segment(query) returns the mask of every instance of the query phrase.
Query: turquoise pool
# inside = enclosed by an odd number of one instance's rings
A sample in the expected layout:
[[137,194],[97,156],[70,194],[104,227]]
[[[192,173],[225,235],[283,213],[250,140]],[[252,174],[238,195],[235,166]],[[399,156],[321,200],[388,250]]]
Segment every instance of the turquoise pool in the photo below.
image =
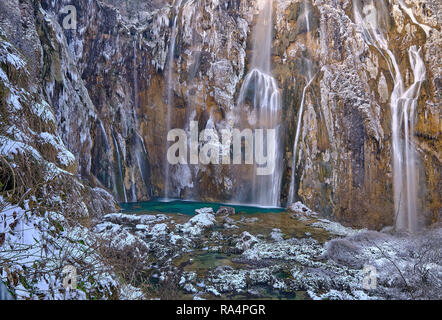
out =
[[207,207],[211,207],[215,212],[222,206],[233,207],[237,214],[246,214],[269,213],[277,213],[285,211],[285,209],[276,207],[274,208],[243,205],[229,204],[215,203],[179,200],[169,200],[157,199],[153,201],[129,203],[119,203],[123,213],[139,214],[154,213],[176,213],[188,215],[194,215],[196,209]]

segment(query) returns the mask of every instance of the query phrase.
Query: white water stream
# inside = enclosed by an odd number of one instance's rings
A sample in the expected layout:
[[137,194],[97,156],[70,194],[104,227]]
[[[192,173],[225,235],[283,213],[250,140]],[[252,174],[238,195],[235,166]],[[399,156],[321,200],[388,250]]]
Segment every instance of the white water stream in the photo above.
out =
[[[176,0],[173,9],[175,15],[171,33],[169,52],[168,58],[167,73],[167,103],[166,126],[166,135],[171,129],[171,116],[173,105],[173,71],[175,51],[176,40],[178,32],[178,22],[179,12],[182,0]],[[169,200],[170,194],[170,166],[166,156],[164,160],[164,175],[165,179],[164,184],[164,198]],[[169,144],[166,138],[164,155],[167,156],[167,151]]]
[[273,144],[275,152],[275,167],[272,174],[264,176],[254,175],[253,181],[250,181],[251,195],[250,202],[256,205],[267,206],[280,206],[281,181],[282,175],[282,148],[279,135],[281,104],[280,92],[276,80],[273,78],[271,68],[271,56],[273,37],[272,31],[273,27],[272,23],[273,5],[271,0],[261,0],[258,2],[260,11],[256,25],[253,31],[253,54],[251,62],[251,70],[247,75],[242,85],[237,104],[239,108],[245,108],[248,103],[253,115],[253,120],[249,120],[249,123],[254,124],[257,129],[277,129],[274,139],[267,137],[264,150],[271,150],[270,144]]
[[[296,172],[298,148],[299,141],[302,124],[302,119],[307,89],[309,88],[314,78],[312,64],[308,59],[307,64],[306,84],[303,90],[299,109],[298,114],[297,125],[295,139],[293,149],[293,156],[291,176],[291,180],[289,189],[289,193],[287,201],[288,205],[292,204],[295,200],[295,188]],[[310,13],[308,3],[307,1],[304,1],[304,17],[306,25],[307,35],[307,47],[310,43],[310,26],[309,15]]]
[[[408,51],[410,64],[415,82],[406,90],[403,78],[395,56],[388,45],[389,41],[384,33],[385,25],[389,14],[383,1],[369,1],[363,6],[360,1],[353,0],[355,22],[362,28],[367,42],[376,47],[388,63],[391,75],[394,80],[394,88],[390,98],[392,143],[393,182],[396,219],[396,229],[416,232],[418,225],[417,221],[418,205],[418,179],[417,175],[418,159],[414,144],[414,129],[416,118],[416,110],[422,83],[426,78],[426,71],[421,52],[416,46],[411,46]],[[405,13],[410,14],[401,0],[399,2]]]

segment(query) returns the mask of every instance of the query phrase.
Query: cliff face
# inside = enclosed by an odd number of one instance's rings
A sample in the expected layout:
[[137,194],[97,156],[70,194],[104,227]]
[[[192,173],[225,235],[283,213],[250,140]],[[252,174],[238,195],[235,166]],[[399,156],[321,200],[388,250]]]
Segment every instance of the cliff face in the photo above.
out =
[[[29,60],[29,72],[35,75],[45,98],[54,111],[58,131],[64,143],[78,161],[78,171],[94,185],[107,187],[121,201],[138,201],[164,195],[167,171],[171,197],[211,200],[236,200],[250,188],[250,180],[230,166],[165,166],[167,128],[188,128],[190,120],[198,121],[199,129],[214,128],[219,131],[231,125],[231,116],[244,78],[250,68],[252,52],[252,31],[257,19],[258,1],[211,0],[201,1],[177,1],[173,7],[164,1],[126,2],[121,8],[117,1],[77,0],[74,4],[77,14],[77,28],[71,31],[61,27],[65,16],[60,10],[71,1],[44,1],[2,2],[1,25],[9,39]],[[320,212],[349,224],[376,228],[393,224],[395,217],[393,182],[391,103],[396,81],[391,69],[391,60],[371,42],[354,13],[359,1],[311,1],[278,0],[273,5],[273,45],[272,54],[273,74],[281,90],[283,110],[284,146],[281,203],[287,202],[292,184],[295,197]],[[378,16],[385,17],[382,26],[406,89],[415,81],[409,54],[410,47],[420,48],[426,71],[426,79],[420,88],[413,142],[419,156],[418,182],[421,221],[432,222],[440,217],[441,163],[440,132],[440,20],[441,9],[438,1],[404,1],[392,0],[376,6]],[[296,163],[293,167],[293,149],[301,101],[304,101]],[[310,85],[306,88],[310,73],[314,76]]]
[[[51,23],[40,9],[37,3],[8,1],[0,4],[0,116],[0,144],[2,200],[13,202],[19,199],[18,206],[32,199],[26,207],[30,210],[58,210],[81,217],[88,216],[99,216],[117,209],[116,203],[109,193],[89,183],[83,185],[76,173],[90,166],[90,158],[77,156],[82,152],[86,154],[90,150],[91,140],[88,136],[91,119],[95,118],[94,107],[80,78],[58,25]],[[65,113],[77,114],[75,121],[66,122]],[[54,93],[58,94],[56,103],[51,98]],[[63,104],[62,113],[55,108]],[[36,201],[40,201],[41,209],[37,207]]]
[[[306,96],[299,150],[300,154],[297,170],[298,194],[305,203],[346,223],[362,226],[375,227],[393,223],[397,213],[393,203],[392,142],[391,104],[393,91],[396,83],[389,58],[371,42],[364,29],[356,21],[358,1],[315,1],[313,5],[311,34],[303,32],[299,4],[287,2],[280,6],[281,22],[277,25],[275,45],[276,62],[282,57],[288,57],[277,70],[281,82],[291,85],[287,91],[296,96],[287,98],[288,110],[297,110],[300,95],[305,82],[296,70],[301,64],[296,62],[307,56],[315,63],[317,75]],[[436,19],[441,6],[430,2],[408,1],[407,4],[424,27],[415,25],[399,1],[390,1],[371,8],[379,20],[384,13],[386,19],[385,31],[389,49],[397,59],[400,72],[404,78],[404,88],[409,88],[414,82],[411,63],[409,57],[409,48],[414,45],[422,49],[422,54],[426,69],[426,80],[422,85],[417,107],[417,121],[414,134],[414,141],[418,154],[418,173],[416,182],[420,188],[418,198],[421,218],[436,219],[440,216],[440,97],[439,72],[435,63],[435,57],[440,57],[440,27]]]

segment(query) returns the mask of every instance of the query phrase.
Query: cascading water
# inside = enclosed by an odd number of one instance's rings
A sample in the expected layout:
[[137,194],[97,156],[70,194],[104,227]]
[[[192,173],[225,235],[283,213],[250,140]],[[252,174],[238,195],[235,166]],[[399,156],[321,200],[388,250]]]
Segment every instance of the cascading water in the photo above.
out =
[[[395,117],[399,118],[395,122],[393,137],[399,142],[395,147],[395,152],[402,153],[402,163],[397,163],[398,167],[396,168],[395,177],[400,183],[402,178],[406,179],[405,184],[402,182],[399,192],[399,201],[402,193],[406,195],[406,203],[407,207],[405,208],[405,202],[399,202],[400,208],[398,206],[397,229],[407,229],[412,232],[417,231],[417,215],[418,209],[417,205],[418,197],[418,183],[417,168],[418,158],[413,143],[414,129],[416,117],[416,111],[419,95],[423,81],[426,81],[426,71],[424,63],[421,57],[421,49],[417,50],[416,46],[412,46],[409,50],[409,57],[414,77],[414,82],[406,91],[402,86],[399,98],[395,103],[394,110]],[[404,133],[404,145],[400,146],[400,119],[403,118]]]
[[293,160],[292,165],[291,180],[288,199],[288,204],[292,204],[295,200],[295,189],[296,167],[298,158],[297,155],[298,146],[300,135],[302,123],[302,118],[305,100],[306,92],[314,78],[311,74],[307,80],[307,82],[303,90],[301,101],[298,114],[297,125],[295,140],[293,148]]
[[[120,151],[119,145],[116,138],[115,137],[113,130],[111,126],[111,133],[115,149],[115,153],[117,158],[117,165],[118,171],[119,177],[118,175],[119,180],[116,186],[117,189],[117,193],[121,194],[122,192],[124,202],[128,202],[125,185],[124,184],[124,180],[121,160]],[[118,190],[119,188],[122,190]]]
[[256,26],[254,30],[253,54],[251,64],[251,70],[246,77],[243,83],[238,100],[238,107],[245,108],[248,103],[253,115],[249,120],[249,124],[261,129],[269,128],[276,129],[277,133],[273,141],[266,140],[267,147],[271,142],[275,147],[275,167],[272,174],[265,176],[259,176],[255,174],[252,183],[252,192],[249,200],[252,204],[266,206],[280,206],[280,200],[282,169],[282,148],[279,137],[279,132],[281,104],[280,92],[275,79],[271,75],[272,26],[273,5],[271,0],[260,0],[259,3],[260,12]]
[[133,99],[134,103],[133,114],[135,125],[134,129],[133,134],[132,144],[134,148],[134,158],[135,163],[133,163],[134,168],[131,172],[132,185],[131,186],[132,197],[132,201],[137,202],[136,183],[135,179],[136,167],[146,190],[147,194],[144,195],[149,197],[150,193],[150,186],[148,168],[149,168],[147,156],[148,156],[143,137],[137,131],[140,127],[138,122],[137,111],[139,107],[138,90],[138,81],[137,58],[137,38],[135,38],[133,44]]
[[[173,6],[175,14],[171,35],[169,49],[168,61],[167,70],[167,92],[166,96],[167,100],[166,128],[166,135],[170,131],[171,127],[171,115],[173,104],[173,72],[175,49],[175,45],[178,31],[177,26],[179,14],[179,10],[182,2],[182,0],[177,0]],[[170,182],[170,166],[168,161],[166,157],[164,164],[164,175],[165,179],[164,184],[164,198],[167,199],[169,198]],[[166,138],[165,150],[163,154],[167,155],[168,143]]]
[[[302,119],[305,100],[306,93],[312,82],[314,78],[312,64],[311,60],[307,60],[306,84],[303,90],[302,95],[301,101],[298,113],[297,125],[295,139],[293,149],[293,157],[290,188],[289,187],[288,205],[292,204],[295,200],[295,186],[297,158],[297,153],[302,123]],[[307,35],[307,47],[310,43],[310,25],[309,16],[310,12],[308,3],[306,0],[304,3],[304,16],[306,25]]]
[[[136,114],[138,107],[138,83],[137,60],[137,42],[136,37],[133,42],[133,82],[134,86],[133,90],[134,96],[134,117],[136,125],[134,129],[135,130],[137,130],[138,126],[137,119],[137,114]],[[132,187],[131,185],[132,193],[132,201],[136,203],[137,199],[135,187],[135,179],[133,170],[131,175],[132,181]],[[141,177],[143,175],[142,173],[139,165],[140,161],[140,151],[138,147],[138,143],[136,144],[135,145],[135,156],[137,159],[138,167],[140,170]]]
[[[359,1],[353,0],[355,21],[364,31],[364,35],[367,42],[376,47],[379,52],[384,56],[389,66],[391,75],[394,80],[394,86],[390,102],[391,114],[393,179],[395,210],[397,214],[396,221],[396,228],[400,230],[407,230],[414,233],[417,229],[418,195],[418,179],[417,174],[418,158],[413,144],[414,128],[418,100],[422,83],[426,78],[426,70],[421,55],[421,50],[414,46],[409,47],[409,58],[414,78],[414,82],[409,88],[405,89],[403,78],[395,56],[388,46],[388,41],[382,29],[387,20],[388,13],[382,1],[377,2],[371,1],[364,6]],[[402,8],[404,9],[403,1],[399,1]]]

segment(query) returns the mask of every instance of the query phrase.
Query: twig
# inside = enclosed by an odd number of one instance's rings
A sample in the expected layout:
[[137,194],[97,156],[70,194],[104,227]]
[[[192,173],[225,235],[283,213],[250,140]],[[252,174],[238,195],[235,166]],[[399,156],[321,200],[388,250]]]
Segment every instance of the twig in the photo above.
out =
[[410,294],[413,300],[415,300],[415,298],[412,292],[412,290],[403,274],[400,269],[394,261],[384,253],[384,252],[375,242],[371,241],[370,241],[381,253],[383,257],[384,257],[393,264],[394,267],[396,268],[404,282],[408,291]]

